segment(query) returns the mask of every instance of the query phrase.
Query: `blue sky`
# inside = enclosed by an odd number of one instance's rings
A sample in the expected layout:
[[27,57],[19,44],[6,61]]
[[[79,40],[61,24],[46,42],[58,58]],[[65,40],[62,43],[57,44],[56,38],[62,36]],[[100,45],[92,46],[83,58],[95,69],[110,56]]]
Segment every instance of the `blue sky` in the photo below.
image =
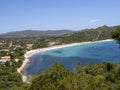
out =
[[57,30],[62,29],[79,30],[87,28],[95,28],[99,26],[105,25],[112,26],[116,25],[120,25],[120,0],[0,0],[0,33],[4,33],[6,32],[30,29],[35,30]]

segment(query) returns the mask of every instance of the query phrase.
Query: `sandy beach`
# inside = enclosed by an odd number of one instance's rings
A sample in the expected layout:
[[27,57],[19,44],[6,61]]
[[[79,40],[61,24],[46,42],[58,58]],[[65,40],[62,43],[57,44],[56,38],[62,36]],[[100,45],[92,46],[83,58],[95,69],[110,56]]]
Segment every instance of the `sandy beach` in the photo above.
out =
[[22,73],[22,71],[26,66],[29,62],[29,57],[33,56],[35,54],[46,51],[51,50],[63,48],[77,45],[80,45],[92,43],[102,42],[113,41],[113,39],[108,39],[106,40],[94,41],[86,42],[74,43],[70,44],[60,45],[49,47],[37,49],[28,51],[24,54],[25,60],[24,59],[23,63],[20,68],[17,69],[18,73],[20,73],[22,77],[23,82],[28,82],[28,77]]

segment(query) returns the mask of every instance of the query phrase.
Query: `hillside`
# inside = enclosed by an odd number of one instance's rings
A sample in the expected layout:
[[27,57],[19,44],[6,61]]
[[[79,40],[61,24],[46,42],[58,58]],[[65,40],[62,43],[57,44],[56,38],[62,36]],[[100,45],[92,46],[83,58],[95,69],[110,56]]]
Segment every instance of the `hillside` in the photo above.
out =
[[45,31],[39,30],[41,31],[35,30],[24,30],[22,31],[18,31],[10,32],[2,34],[0,34],[0,37],[8,38],[12,37],[10,38],[16,37],[14,38],[19,37],[32,37],[45,36],[59,36],[67,34],[70,34],[74,32],[75,31],[67,30],[49,30]]
[[34,30],[27,30],[21,31],[9,32],[4,34],[0,34],[0,38],[14,38],[29,37],[40,37],[45,36],[43,37],[50,36],[63,37],[62,41],[65,42],[74,42],[89,41],[93,41],[97,40],[110,39],[111,37],[111,32],[117,28],[119,26],[114,26],[110,27],[105,25],[94,29],[86,29],[77,31],[73,30],[53,30],[43,31],[39,30],[41,31],[37,30],[38,31]]
[[68,36],[65,36],[62,40],[62,42],[66,43],[70,43],[73,42],[71,43],[76,42],[81,42],[85,41],[83,42],[88,41],[94,41],[107,39],[111,39],[111,32],[113,31],[118,27],[120,26],[115,26],[111,27],[104,25],[104,26],[96,28],[97,29],[88,29],[77,32],[74,33]]

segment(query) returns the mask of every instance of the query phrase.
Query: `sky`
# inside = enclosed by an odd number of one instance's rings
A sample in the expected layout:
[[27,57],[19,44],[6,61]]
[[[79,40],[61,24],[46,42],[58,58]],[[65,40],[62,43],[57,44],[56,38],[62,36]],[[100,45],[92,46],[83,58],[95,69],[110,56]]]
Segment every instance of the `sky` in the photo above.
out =
[[112,26],[116,25],[120,25],[120,0],[0,0],[0,33],[4,33],[13,31],[28,30],[58,30],[62,29],[79,30],[89,28],[95,28],[104,25]]

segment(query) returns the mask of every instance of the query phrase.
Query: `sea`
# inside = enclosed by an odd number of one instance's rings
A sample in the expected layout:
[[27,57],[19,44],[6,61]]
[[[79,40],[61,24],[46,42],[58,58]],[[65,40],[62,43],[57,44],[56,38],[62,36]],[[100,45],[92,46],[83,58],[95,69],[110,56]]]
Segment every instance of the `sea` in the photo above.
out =
[[39,53],[36,54],[30,57],[30,61],[29,65],[25,68],[26,73],[32,76],[37,75],[47,70],[51,67],[56,63],[60,63],[64,65],[65,67],[66,68],[74,72],[76,65],[80,64],[81,65],[90,65],[99,64],[104,62],[119,63],[120,63],[120,51],[119,44],[115,41],[106,41],[104,42],[98,42],[86,44],[73,46],[67,47],[64,48],[51,50]]

